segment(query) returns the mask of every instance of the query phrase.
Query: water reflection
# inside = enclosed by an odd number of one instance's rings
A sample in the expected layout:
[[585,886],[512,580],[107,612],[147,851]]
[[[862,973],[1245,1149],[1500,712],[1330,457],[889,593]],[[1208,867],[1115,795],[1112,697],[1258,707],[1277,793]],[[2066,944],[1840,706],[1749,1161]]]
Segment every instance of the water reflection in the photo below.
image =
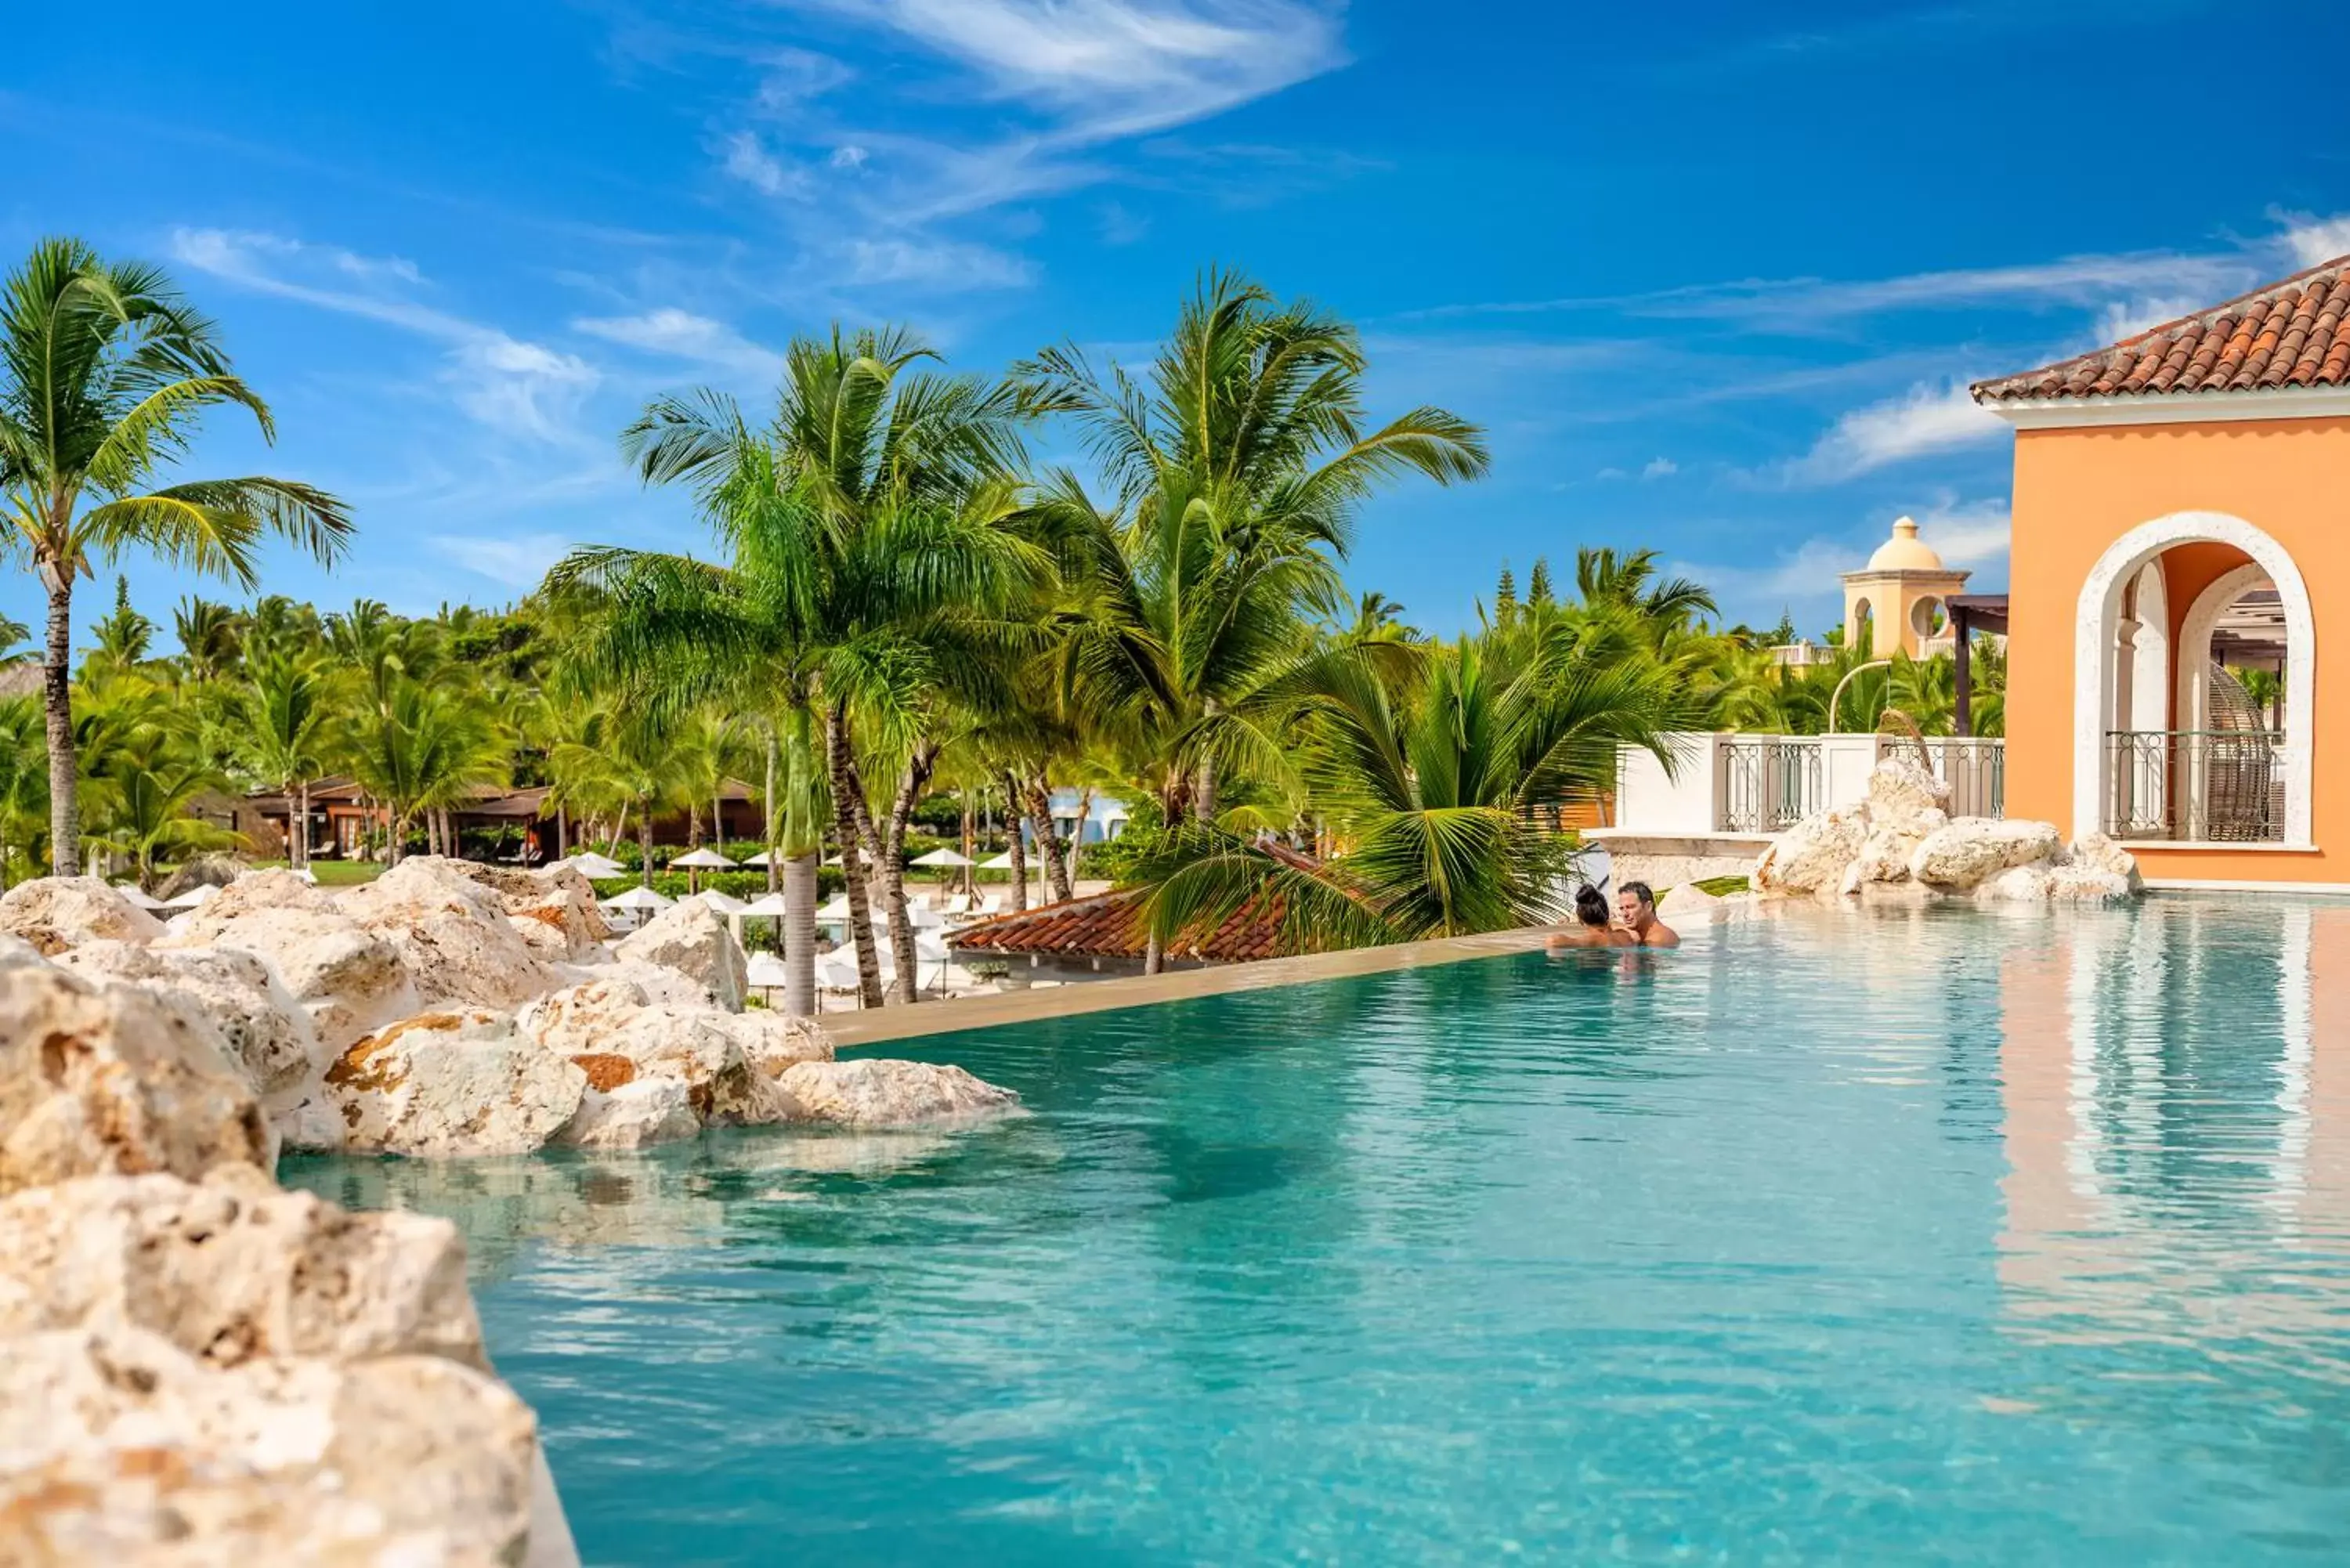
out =
[[[2085,918],[2062,923],[2046,947],[2013,949],[2003,961],[2001,1059],[2008,1162],[1999,1267],[2009,1331],[2037,1341],[2081,1345],[2158,1345],[2231,1362],[2268,1362],[2280,1399],[2301,1379],[2350,1382],[2341,1335],[2350,1319],[2350,908],[2295,900],[2156,899],[2127,919]],[[2190,1365],[2120,1363],[2111,1376],[2193,1376]]]

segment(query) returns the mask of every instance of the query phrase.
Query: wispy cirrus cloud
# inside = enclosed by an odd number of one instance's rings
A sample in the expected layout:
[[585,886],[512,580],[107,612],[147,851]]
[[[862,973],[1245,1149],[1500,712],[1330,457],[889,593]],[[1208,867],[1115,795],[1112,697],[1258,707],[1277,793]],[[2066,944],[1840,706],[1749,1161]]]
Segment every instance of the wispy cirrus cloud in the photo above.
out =
[[570,329],[649,353],[761,373],[772,372],[780,365],[781,356],[753,342],[724,323],[672,306],[661,306],[638,315],[574,318]]
[[2299,267],[2312,267],[2350,254],[2350,212],[2324,218],[2313,213],[2272,208],[2269,216],[2284,225],[2284,243]]
[[533,533],[505,536],[484,535],[432,535],[425,540],[432,550],[466,569],[493,581],[525,592],[536,588],[549,568],[569,550],[572,542],[564,535],[551,533]]
[[[716,164],[729,179],[775,202],[778,218],[806,242],[797,282],[847,288],[886,286],[929,293],[1019,287],[1035,280],[1034,265],[1001,246],[1002,232],[974,234],[963,219],[1120,178],[1145,184],[1180,182],[1186,152],[1160,148],[1139,176],[1119,147],[1212,117],[1347,63],[1339,6],[1308,0],[777,0],[782,8],[814,24],[881,36],[908,65],[879,82],[832,58],[798,47],[769,57],[751,98],[709,140]],[[1254,150],[1269,178],[1289,182],[1306,176],[1295,153]],[[1103,228],[1107,244],[1131,230],[1114,223]],[[823,213],[822,225],[794,208]]]
[[1963,381],[1916,384],[1903,395],[1846,412],[1803,456],[1763,472],[1764,481],[1801,486],[1837,483],[1898,462],[1998,438],[2006,430],[2003,422],[1974,403]]
[[377,322],[447,345],[439,379],[454,403],[471,417],[503,432],[552,444],[585,444],[588,438],[577,427],[576,415],[602,379],[598,369],[578,357],[470,320],[414,297],[423,279],[414,265],[397,258],[370,258],[339,248],[265,233],[180,227],[170,239],[172,259],[237,286]]

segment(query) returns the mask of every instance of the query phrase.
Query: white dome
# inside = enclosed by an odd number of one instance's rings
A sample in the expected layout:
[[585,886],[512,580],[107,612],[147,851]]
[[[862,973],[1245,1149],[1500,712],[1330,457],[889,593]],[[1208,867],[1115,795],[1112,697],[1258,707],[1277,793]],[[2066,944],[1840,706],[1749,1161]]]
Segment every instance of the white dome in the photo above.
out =
[[1940,572],[1946,569],[1943,560],[1918,538],[1918,524],[1911,518],[1903,515],[1895,522],[1890,538],[1877,548],[1869,558],[1866,569],[1870,571],[1899,571]]

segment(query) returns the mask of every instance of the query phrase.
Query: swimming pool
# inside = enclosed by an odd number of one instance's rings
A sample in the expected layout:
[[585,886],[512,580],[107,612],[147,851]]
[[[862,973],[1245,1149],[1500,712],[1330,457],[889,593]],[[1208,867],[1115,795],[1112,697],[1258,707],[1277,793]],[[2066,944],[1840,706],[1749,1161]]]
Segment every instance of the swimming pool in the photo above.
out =
[[581,1549],[591,1563],[1016,1563],[1648,1562],[2257,1564],[2340,1561],[2350,1515],[2350,907],[2212,897],[2054,917],[1814,911],[1714,928],[1677,954],[1502,958],[938,1038],[896,1053],[958,1062],[1026,1096],[1033,1116],[972,1134],[824,1138],[739,1132],[635,1158],[552,1158],[470,1165],[289,1161],[286,1176],[354,1205],[405,1204],[453,1216],[468,1231],[481,1308],[498,1366],[536,1406]]

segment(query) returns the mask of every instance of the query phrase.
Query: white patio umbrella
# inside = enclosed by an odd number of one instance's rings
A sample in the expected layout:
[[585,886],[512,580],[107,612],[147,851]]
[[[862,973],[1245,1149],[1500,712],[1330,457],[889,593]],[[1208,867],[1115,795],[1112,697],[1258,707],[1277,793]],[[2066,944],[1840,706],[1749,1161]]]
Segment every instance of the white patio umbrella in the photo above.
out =
[[194,909],[219,894],[220,888],[208,884],[198,884],[173,898],[162,901],[158,908],[178,910]]
[[746,962],[745,981],[748,986],[766,993],[784,987],[788,983],[787,966],[779,956],[763,951],[751,954]]
[[930,867],[970,867],[975,864],[972,859],[951,848],[941,847],[911,859],[910,865]]
[[164,907],[161,902],[145,892],[136,882],[117,884],[115,888],[129,902],[138,908],[151,911]]
[[601,902],[604,908],[640,911],[650,911],[671,907],[673,900],[646,887],[637,886]]
[[772,919],[783,919],[788,912],[786,901],[781,893],[768,893],[743,907],[740,912],[746,917]]
[[696,900],[723,915],[733,917],[748,913],[752,906],[714,888],[688,897],[691,899]]
[[1013,866],[1013,861],[1007,851],[978,863],[978,868],[988,869],[1009,870]]
[[788,858],[764,849],[757,853],[744,858],[739,864],[743,867],[763,868],[770,865]]
[[628,875],[627,867],[605,856],[591,850],[574,855],[558,863],[572,867],[591,879],[607,879]]
[[738,866],[736,862],[707,846],[703,846],[671,860],[669,864],[671,869],[734,869]]
[[819,908],[816,912],[816,919],[820,922],[835,922],[845,921],[850,918],[850,904],[845,894],[840,894]]

